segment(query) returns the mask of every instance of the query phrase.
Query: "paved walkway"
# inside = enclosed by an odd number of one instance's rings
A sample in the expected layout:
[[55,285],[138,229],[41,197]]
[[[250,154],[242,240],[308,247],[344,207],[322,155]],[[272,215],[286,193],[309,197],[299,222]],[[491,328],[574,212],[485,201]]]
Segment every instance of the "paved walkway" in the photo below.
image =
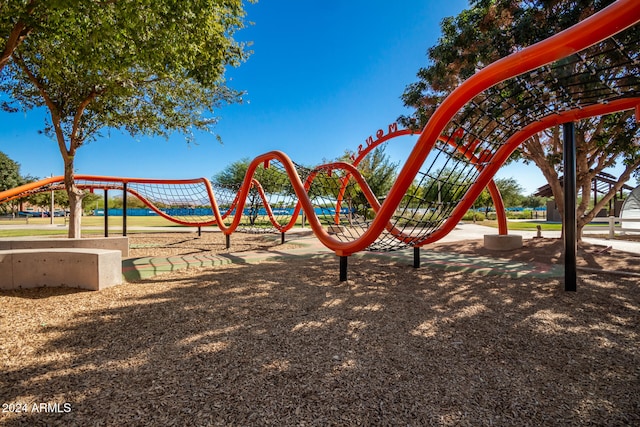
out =
[[[165,258],[159,257],[149,257],[125,260],[123,264],[123,274],[128,281],[148,278],[161,273],[186,268],[214,266],[233,263],[246,264],[253,264],[265,261],[287,258],[336,257],[333,253],[324,247],[309,230],[297,230],[286,234],[287,242],[296,246],[278,251],[276,245],[272,251],[253,251],[219,254],[206,253]],[[421,251],[421,266],[486,275],[505,277],[562,277],[564,273],[563,266],[537,263],[529,263],[472,255],[428,251],[427,247]],[[447,242],[465,240],[482,240],[486,234],[495,234],[497,229],[484,226],[460,223],[454,231],[440,241]],[[391,259],[406,264],[409,269],[413,263],[413,248],[392,252],[363,252],[352,255],[354,257]],[[597,239],[585,237],[586,242],[610,246],[617,249],[640,254],[640,243],[616,240]],[[514,231],[510,234],[520,234],[526,240],[534,237],[538,233],[534,231]],[[560,232],[544,231],[542,237],[553,238],[560,238]],[[336,278],[339,272],[338,262],[336,258]],[[279,241],[280,237],[276,235],[273,242]]]

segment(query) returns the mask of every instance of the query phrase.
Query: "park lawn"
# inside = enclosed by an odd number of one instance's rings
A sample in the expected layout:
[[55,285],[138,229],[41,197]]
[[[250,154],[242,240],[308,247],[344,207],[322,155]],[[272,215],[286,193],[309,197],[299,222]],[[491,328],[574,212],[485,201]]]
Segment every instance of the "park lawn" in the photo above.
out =
[[[537,226],[540,226],[542,231],[546,230],[550,231],[562,229],[562,224],[558,223],[542,221],[508,221],[508,230],[528,230],[533,231],[537,230]],[[477,222],[477,224],[491,227],[498,228],[498,222],[495,220],[486,220],[481,222]]]
[[[51,225],[51,218],[29,218],[28,221],[24,218],[0,221],[0,237],[41,236],[48,236],[67,235],[68,232],[66,228],[62,228],[66,223],[65,218],[61,217],[55,217],[51,229],[27,228],[31,226],[40,226]],[[183,227],[161,217],[137,217],[129,216],[127,219],[127,227]],[[102,235],[104,232],[104,217],[92,216],[86,216],[82,218],[82,235]],[[122,216],[110,216],[108,220],[109,228],[114,227],[122,227]],[[18,229],[3,229],[2,225],[24,225],[26,228]]]
[[[20,218],[8,220],[4,219],[0,221],[0,237],[46,236],[57,236],[68,235],[67,227],[61,227],[67,224],[64,217],[55,217],[51,229],[31,228],[31,226],[44,226],[51,225],[51,218]],[[142,231],[134,229],[137,227],[166,227],[185,228],[183,225],[177,224],[159,216],[127,216],[127,222],[128,234]],[[104,232],[105,217],[101,216],[84,216],[82,219],[82,235],[102,235]],[[109,228],[112,233],[118,233],[123,224],[122,216],[108,216],[108,222]],[[16,229],[4,229],[2,225],[16,225],[25,226],[24,228]],[[142,232],[161,232],[166,230],[159,229],[155,230],[151,229],[147,229]],[[240,225],[248,225],[248,219],[243,216]],[[301,218],[299,217],[295,226],[301,226]],[[264,226],[270,228],[272,227],[270,223],[264,222]]]
[[[35,229],[24,228],[22,229],[3,229],[2,225],[23,225],[28,223],[24,218],[12,220],[4,220],[0,221],[0,237],[41,236],[46,236],[67,235],[67,228]],[[127,227],[130,228],[129,233],[136,233],[135,227],[184,227],[181,225],[177,224],[158,216],[149,216],[143,217],[129,216],[127,219]],[[528,230],[535,231],[539,225],[542,231],[562,230],[562,223],[553,223],[542,221],[509,221],[508,226],[509,230]],[[98,216],[87,216],[82,218],[83,235],[100,235],[104,233],[104,217]],[[48,225],[51,223],[50,218],[29,218],[28,225]],[[122,227],[122,216],[109,216],[109,227]],[[477,224],[491,227],[498,228],[497,221],[493,220],[477,221]],[[65,225],[65,218],[54,218],[54,225]],[[586,226],[588,227],[593,225],[598,226],[603,224],[590,224]],[[242,224],[247,222],[243,216]],[[300,217],[296,225],[300,226]],[[145,232],[154,232],[154,230],[145,230]],[[156,230],[159,232],[164,230]]]

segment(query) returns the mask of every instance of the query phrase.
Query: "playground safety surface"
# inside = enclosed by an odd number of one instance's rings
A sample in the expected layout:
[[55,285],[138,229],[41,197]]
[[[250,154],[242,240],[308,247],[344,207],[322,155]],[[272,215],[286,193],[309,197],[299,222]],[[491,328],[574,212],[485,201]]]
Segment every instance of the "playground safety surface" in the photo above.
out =
[[[292,249],[275,254],[267,251],[253,251],[242,253],[218,254],[202,254],[182,255],[167,257],[151,257],[131,258],[123,261],[123,275],[127,281],[145,279],[163,273],[182,269],[211,267],[228,264],[253,264],[270,261],[289,259],[294,263],[296,258],[329,257],[335,256],[330,253],[316,251],[308,247],[302,247],[298,249]],[[530,263],[478,256],[450,253],[421,251],[421,268],[433,267],[451,271],[459,271],[483,275],[493,275],[503,277],[561,277],[564,273],[562,266],[539,263]],[[413,254],[406,250],[392,253],[369,252],[356,254],[352,256],[365,258],[370,257],[386,258],[401,262],[407,262],[407,268],[411,268],[410,264]]]
[[[562,241],[556,238],[526,239],[521,250],[505,253],[488,251],[465,224],[460,229],[463,240],[446,241],[422,249],[422,268],[413,269],[413,251],[356,254],[349,259],[348,282],[338,281],[338,259],[307,233],[289,233],[283,245],[279,235],[231,235],[231,250],[226,250],[224,237],[219,231],[130,234],[130,282],[97,292],[58,288],[0,291],[0,334],[6,338],[0,346],[0,385],[6,402],[60,402],[70,404],[72,413],[1,413],[0,425],[128,425],[140,422],[146,425],[192,424],[195,418],[202,425],[517,425],[526,420],[532,425],[638,425],[638,317],[640,302],[637,277],[600,274],[582,274],[577,293],[562,291],[563,278],[543,275],[561,266]],[[584,266],[640,272],[639,256],[588,243],[579,249],[579,263]]]
[[[320,257],[335,257],[333,253],[322,246],[318,240],[308,234],[295,233],[291,235],[283,249],[278,249],[275,242],[272,250],[252,250],[233,253],[233,243],[228,253],[204,252],[165,256],[147,256],[127,259],[123,261],[123,275],[127,281],[132,281],[150,278],[158,274],[184,269],[212,267],[229,264],[255,264],[268,261],[283,260],[295,263],[296,259]],[[525,262],[496,257],[443,251],[434,251],[426,248],[421,250],[420,261],[420,268],[437,268],[449,271],[458,271],[473,274],[518,278],[525,277],[561,277],[564,273],[562,265],[534,262]],[[406,263],[408,268],[413,268],[413,249],[392,252],[362,252],[351,256],[361,258],[379,258],[392,260],[401,264]],[[338,270],[336,257],[336,275]],[[274,236],[264,236],[268,239]]]
[[[640,341],[637,331],[640,296],[637,278],[586,274],[581,280],[577,293],[561,291],[563,278],[530,276],[507,279],[481,271],[488,258],[477,239],[445,242],[423,251],[422,268],[412,269],[412,252],[356,255],[349,262],[349,281],[338,281],[338,259],[305,236],[293,236],[280,246],[278,236],[232,236],[232,252],[225,252],[222,233],[209,232],[200,237],[195,233],[131,236],[133,256],[159,270],[173,263],[175,271],[95,292],[58,288],[0,291],[1,315],[0,384],[5,402],[58,402],[71,404],[71,413],[44,414],[39,412],[0,414],[0,425],[190,425],[195,420],[204,425],[520,425],[524,419],[532,425],[638,425]],[[558,239],[527,240],[521,251],[508,253],[510,263],[529,264],[526,260],[547,259],[560,266]],[[584,247],[580,257],[605,266],[622,259],[621,252],[606,253],[602,247]],[[226,262],[216,267],[177,269],[186,260],[196,263]],[[430,268],[439,258],[447,265]]]

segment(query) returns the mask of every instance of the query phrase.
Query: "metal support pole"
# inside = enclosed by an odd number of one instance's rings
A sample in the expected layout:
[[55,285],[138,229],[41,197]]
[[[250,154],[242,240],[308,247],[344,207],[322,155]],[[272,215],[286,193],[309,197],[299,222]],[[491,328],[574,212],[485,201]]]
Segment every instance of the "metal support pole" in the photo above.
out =
[[286,234],[285,232],[281,232],[281,244],[284,244],[285,242],[285,234]]
[[109,217],[108,208],[108,189],[105,188],[104,193],[104,237],[109,237],[108,224]]
[[123,223],[122,228],[123,226],[123,236],[127,236],[127,187],[127,183],[123,183],[123,218],[122,216]]
[[201,226],[198,226],[198,237],[201,237]]
[[575,127],[573,122],[563,124],[563,155],[564,177],[564,225],[565,263],[565,291],[577,291],[577,226],[576,203],[577,194],[576,183],[576,158]]
[[228,233],[226,236],[225,234],[226,245],[226,249],[230,249],[230,236]]
[[340,280],[341,282],[347,280],[347,265],[348,257],[346,256],[340,256]]
[[55,191],[52,190],[50,196],[51,194],[50,207],[50,224],[52,225],[54,224],[55,210]]
[[414,248],[413,255],[414,253],[413,260],[413,267],[415,268],[419,268],[420,266],[420,247],[414,247],[413,250]]

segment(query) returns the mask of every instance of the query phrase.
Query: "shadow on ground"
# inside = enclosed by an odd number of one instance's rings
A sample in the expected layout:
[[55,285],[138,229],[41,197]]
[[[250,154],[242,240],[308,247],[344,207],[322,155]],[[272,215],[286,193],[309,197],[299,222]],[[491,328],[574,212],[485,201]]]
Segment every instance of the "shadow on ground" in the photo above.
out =
[[263,263],[257,266],[235,265],[192,271],[189,278],[175,272],[93,293],[48,293],[38,290],[1,293],[3,342],[0,393],[2,402],[47,402],[70,403],[71,413],[2,413],[0,423],[7,426],[24,425],[380,425],[631,425],[640,423],[639,339],[640,301],[637,279],[619,278],[613,283],[596,276],[582,277],[578,293],[563,293],[561,279],[507,279],[426,268],[415,270],[383,258],[351,260],[348,282],[337,282],[335,256]]

